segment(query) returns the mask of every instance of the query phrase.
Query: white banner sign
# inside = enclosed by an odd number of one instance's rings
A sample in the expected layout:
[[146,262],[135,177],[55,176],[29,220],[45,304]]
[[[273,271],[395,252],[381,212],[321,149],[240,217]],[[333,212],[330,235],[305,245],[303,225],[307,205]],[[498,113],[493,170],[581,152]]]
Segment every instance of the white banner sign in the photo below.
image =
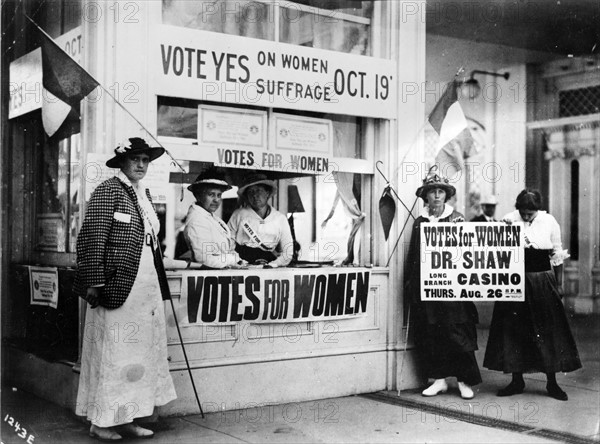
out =
[[390,119],[395,117],[397,91],[395,75],[396,61],[250,38],[165,25],[156,25],[151,46],[151,72],[155,75],[156,93],[160,95],[210,101],[341,114]]
[[194,271],[183,271],[180,303],[184,314],[181,320],[182,325],[196,325],[208,323],[254,322],[259,323],[298,322],[339,319],[362,315],[366,312],[369,301],[369,285],[370,271],[366,269],[340,269],[339,271],[330,269],[285,269],[262,270],[258,273],[252,270]]
[[514,301],[524,301],[524,245],[522,224],[483,223],[425,223],[420,226],[421,254],[421,301],[458,301],[475,300],[479,302]]

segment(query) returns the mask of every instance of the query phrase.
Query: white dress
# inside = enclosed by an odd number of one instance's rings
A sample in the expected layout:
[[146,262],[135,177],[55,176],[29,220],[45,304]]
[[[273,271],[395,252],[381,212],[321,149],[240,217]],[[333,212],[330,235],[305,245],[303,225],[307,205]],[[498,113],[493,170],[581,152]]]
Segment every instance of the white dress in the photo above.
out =
[[[150,245],[144,245],[137,275],[130,294],[124,304],[120,308],[110,310],[100,306],[93,309],[87,306],[82,352],[80,379],[75,414],[84,416],[98,427],[109,427],[132,422],[134,418],[151,416],[155,406],[163,405],[177,398],[168,365],[164,307]],[[137,194],[140,204],[149,217],[144,217],[145,232],[151,233],[151,224],[158,228],[158,221],[150,203],[142,192]]]

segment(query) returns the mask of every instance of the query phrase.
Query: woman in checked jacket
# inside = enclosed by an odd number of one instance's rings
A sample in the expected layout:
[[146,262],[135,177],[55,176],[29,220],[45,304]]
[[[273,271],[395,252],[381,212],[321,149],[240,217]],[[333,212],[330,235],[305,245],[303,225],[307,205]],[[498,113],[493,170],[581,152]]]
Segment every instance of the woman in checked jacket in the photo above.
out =
[[146,174],[149,163],[164,153],[164,149],[150,147],[142,138],[131,138],[128,145],[116,147],[114,157],[107,161],[107,167],[120,168],[125,178],[114,177],[101,183],[92,194],[77,241],[77,272],[74,290],[88,302],[83,342],[81,372],[75,412],[91,421],[90,436],[103,440],[120,440],[124,436],[149,438],[154,433],[133,423],[133,419],[152,415],[155,406],[164,405],[177,397],[168,368],[164,311],[157,271],[154,262],[159,222],[151,203],[149,193],[140,182]]

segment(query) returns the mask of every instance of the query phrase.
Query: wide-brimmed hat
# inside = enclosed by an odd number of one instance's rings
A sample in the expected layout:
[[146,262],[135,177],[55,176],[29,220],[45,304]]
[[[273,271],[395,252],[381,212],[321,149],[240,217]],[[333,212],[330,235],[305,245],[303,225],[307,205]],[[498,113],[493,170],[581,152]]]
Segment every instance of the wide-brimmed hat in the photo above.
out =
[[496,205],[498,204],[498,200],[497,199],[494,195],[490,194],[491,195],[483,195],[480,199],[480,204],[483,205]]
[[271,188],[271,194],[276,189],[276,185],[274,181],[268,179],[266,175],[261,173],[253,173],[246,176],[243,180],[243,184],[239,188],[237,192],[239,196],[242,196],[249,187],[256,185],[264,185]]
[[446,198],[448,199],[455,195],[456,191],[455,187],[450,184],[448,179],[441,176],[435,173],[432,173],[427,175],[423,181],[423,185],[416,190],[416,196],[420,197],[426,200],[427,194],[430,190],[437,188],[443,189],[446,193]]
[[232,188],[226,180],[224,172],[216,168],[211,167],[199,174],[194,182],[187,187],[189,191],[193,192],[201,186],[211,186],[221,188],[225,191]]
[[131,155],[143,153],[148,155],[151,161],[155,160],[165,152],[165,149],[161,147],[150,147],[143,138],[136,137],[132,138],[129,138],[129,142],[119,144],[114,151],[116,155],[106,162],[106,166],[113,168],[120,168],[121,164],[121,160]]

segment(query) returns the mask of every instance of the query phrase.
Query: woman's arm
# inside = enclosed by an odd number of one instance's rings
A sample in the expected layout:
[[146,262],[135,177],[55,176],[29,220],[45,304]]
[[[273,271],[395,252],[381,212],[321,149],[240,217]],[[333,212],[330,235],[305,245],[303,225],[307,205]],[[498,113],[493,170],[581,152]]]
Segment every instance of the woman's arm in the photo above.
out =
[[77,239],[77,259],[78,271],[83,288],[96,287],[105,285],[105,253],[114,216],[114,210],[116,203],[116,194],[109,184],[104,183],[99,185],[90,198],[83,223]]
[[276,249],[276,251],[281,253],[276,259],[268,264],[268,265],[276,267],[283,266],[287,266],[291,261],[293,257],[294,245],[290,227],[286,217],[282,213],[281,216],[278,220],[280,225],[281,233],[281,237]]
[[190,247],[193,252],[195,261],[211,268],[223,268],[236,265],[240,260],[239,255],[234,251],[229,251],[229,239],[214,232],[208,220],[198,218],[194,218],[188,222],[184,230],[184,234]]

